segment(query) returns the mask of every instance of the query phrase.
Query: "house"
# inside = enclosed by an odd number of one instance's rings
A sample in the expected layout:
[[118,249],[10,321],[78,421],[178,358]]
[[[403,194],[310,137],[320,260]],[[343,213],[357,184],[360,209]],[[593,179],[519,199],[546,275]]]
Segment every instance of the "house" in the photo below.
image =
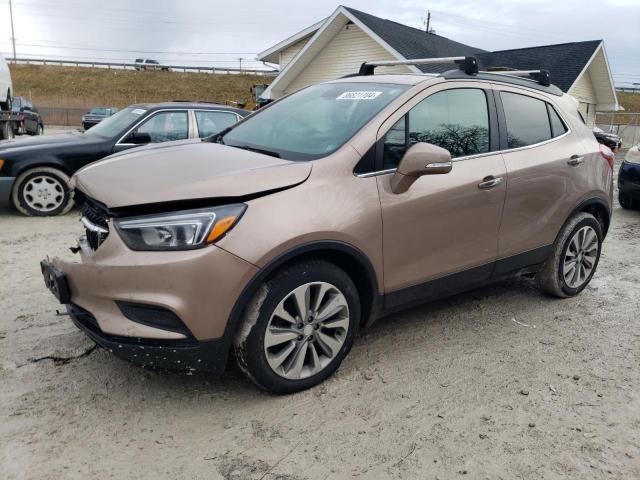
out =
[[[334,79],[357,72],[362,62],[373,60],[393,60],[474,55],[478,58],[481,69],[513,69],[520,70],[549,69],[552,82],[578,100],[580,110],[589,125],[594,125],[596,111],[619,111],[616,93],[603,42],[598,40],[488,52],[478,47],[463,44],[438,35],[381,18],[347,7],[339,6],[330,16],[271,47],[258,55],[258,60],[279,65],[280,73],[263,94],[263,98],[276,99],[311,84]],[[377,68],[376,73],[433,73],[450,69],[451,65],[411,65]]]

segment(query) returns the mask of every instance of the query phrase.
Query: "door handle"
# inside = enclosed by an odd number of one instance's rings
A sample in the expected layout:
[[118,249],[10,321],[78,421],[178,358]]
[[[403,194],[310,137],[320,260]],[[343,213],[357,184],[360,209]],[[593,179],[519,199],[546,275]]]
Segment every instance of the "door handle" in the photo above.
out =
[[572,155],[568,161],[568,165],[573,166],[578,166],[582,164],[584,160],[583,156],[576,155]]
[[498,186],[503,183],[503,178],[501,177],[497,177],[489,176],[484,178],[482,182],[478,184],[478,188],[483,190],[487,190],[492,189]]

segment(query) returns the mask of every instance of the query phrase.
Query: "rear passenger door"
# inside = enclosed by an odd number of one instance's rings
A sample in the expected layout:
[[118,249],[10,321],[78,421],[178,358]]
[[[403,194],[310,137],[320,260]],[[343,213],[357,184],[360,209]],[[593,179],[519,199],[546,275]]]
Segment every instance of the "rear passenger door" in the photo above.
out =
[[546,259],[548,248],[554,241],[560,228],[587,189],[587,169],[584,164],[585,150],[578,138],[571,132],[569,123],[562,116],[560,109],[552,103],[553,99],[528,90],[496,85],[496,100],[501,126],[501,147],[507,170],[508,187],[499,240],[499,260],[511,257],[513,261],[498,263],[498,270],[501,264],[509,265],[509,269],[540,263]]
[[[450,290],[489,278],[496,258],[498,234],[506,190],[505,167],[497,145],[497,122],[491,90],[484,84],[467,82],[449,83],[431,88],[411,101],[388,120],[380,129],[378,147],[382,157],[380,162],[381,171],[377,178],[382,210],[383,229],[384,282],[387,293],[386,302],[387,309],[414,300],[435,296],[442,290]],[[449,174],[421,176],[405,193],[394,194],[390,185],[392,174],[409,146],[417,142],[427,142],[448,149],[453,157],[453,168]]]

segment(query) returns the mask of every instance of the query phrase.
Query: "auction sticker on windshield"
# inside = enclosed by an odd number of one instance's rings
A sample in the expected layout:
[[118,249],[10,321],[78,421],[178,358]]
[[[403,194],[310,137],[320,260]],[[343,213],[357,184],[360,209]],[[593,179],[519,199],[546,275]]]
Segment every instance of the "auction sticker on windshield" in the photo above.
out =
[[144,113],[145,113],[146,110],[137,108],[135,109],[133,109],[131,113],[136,115],[140,115]]
[[345,92],[338,96],[336,100],[373,100],[383,93],[380,91],[351,91],[349,92]]

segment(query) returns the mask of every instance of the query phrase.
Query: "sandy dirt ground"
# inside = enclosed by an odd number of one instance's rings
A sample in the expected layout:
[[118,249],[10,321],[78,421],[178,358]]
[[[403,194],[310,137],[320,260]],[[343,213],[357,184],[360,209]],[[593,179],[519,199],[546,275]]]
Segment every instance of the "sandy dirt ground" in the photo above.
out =
[[97,348],[64,317],[54,315],[58,305],[44,287],[37,262],[48,255],[65,255],[81,230],[76,211],[62,218],[25,218],[8,209],[0,210],[0,477],[4,479],[282,479],[409,478],[442,479],[639,479],[640,470],[640,212],[623,211],[617,204],[597,274],[586,290],[575,299],[557,300],[540,295],[530,279],[517,279],[396,314],[363,333],[336,375],[317,388],[284,398],[260,392],[232,366],[221,378],[143,370]]

